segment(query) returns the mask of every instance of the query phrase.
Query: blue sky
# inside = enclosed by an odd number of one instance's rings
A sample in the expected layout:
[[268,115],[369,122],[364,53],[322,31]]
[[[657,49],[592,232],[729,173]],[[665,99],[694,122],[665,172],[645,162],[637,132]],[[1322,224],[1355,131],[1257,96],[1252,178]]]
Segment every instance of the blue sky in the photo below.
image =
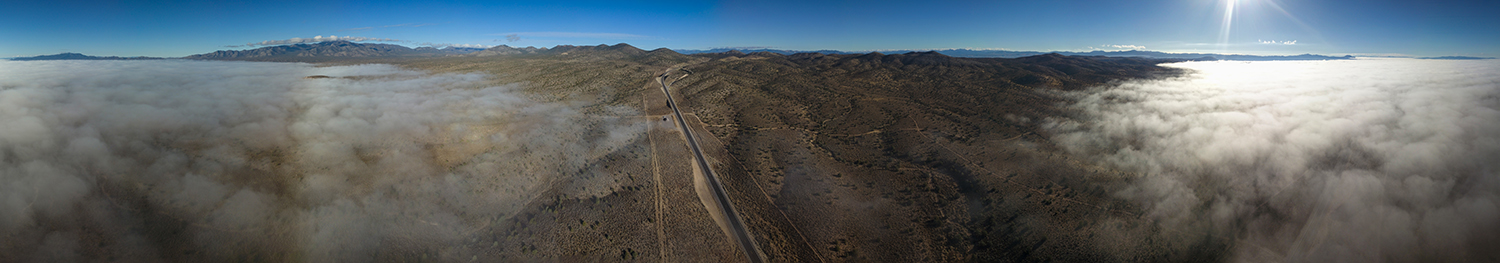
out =
[[[641,48],[702,49],[716,47],[764,47],[801,50],[831,49],[860,50],[976,48],[1040,51],[1061,50],[1071,51],[1140,49],[1173,52],[1204,52],[1257,54],[1375,54],[1500,56],[1500,1],[1456,1],[1194,0],[1100,1],[1064,0],[1056,1],[720,1],[716,2],[536,1],[516,2],[494,1],[371,2],[313,1],[258,2],[86,1],[34,1],[5,4],[0,13],[0,57],[25,56],[71,52],[99,55],[175,57],[221,50],[254,48],[243,44],[321,36],[358,37],[401,40],[393,43],[416,47],[426,44],[539,46],[629,43]],[[1225,9],[1234,6],[1226,28]]]

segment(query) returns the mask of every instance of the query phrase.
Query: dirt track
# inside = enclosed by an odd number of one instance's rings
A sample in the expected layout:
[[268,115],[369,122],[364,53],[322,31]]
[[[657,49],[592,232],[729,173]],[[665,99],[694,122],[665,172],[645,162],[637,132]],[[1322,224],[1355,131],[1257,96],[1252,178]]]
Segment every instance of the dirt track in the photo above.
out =
[[[695,173],[695,184],[700,196],[704,198],[704,205],[714,214],[714,218],[741,248],[751,262],[765,262],[765,256],[756,245],[739,214],[735,210],[717,177],[708,163],[697,143],[696,139],[684,120],[680,110],[671,95],[668,85],[663,79],[668,75],[665,73],[655,78],[667,95],[667,103],[672,110],[682,134],[692,150],[696,165]],[[712,194],[703,192],[703,190],[710,190]],[[711,203],[708,199],[714,199]]]

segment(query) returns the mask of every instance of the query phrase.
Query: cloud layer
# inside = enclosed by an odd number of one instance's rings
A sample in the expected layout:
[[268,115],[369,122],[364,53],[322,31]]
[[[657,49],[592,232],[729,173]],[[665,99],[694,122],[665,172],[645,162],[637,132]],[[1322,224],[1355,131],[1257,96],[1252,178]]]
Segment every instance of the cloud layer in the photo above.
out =
[[1261,44],[1269,44],[1290,45],[1296,45],[1296,40],[1285,41],[1265,40],[1259,40],[1257,41]]
[[1057,141],[1070,151],[1140,176],[1116,193],[1147,208],[1147,216],[1169,230],[1206,232],[1209,238],[1231,239],[1233,256],[1240,261],[1342,262],[1481,261],[1500,258],[1500,190],[1500,75],[1500,64],[1492,61],[1428,61],[1389,59],[1371,60],[1292,62],[1190,62],[1170,65],[1194,71],[1189,77],[1162,80],[1128,82],[1108,89],[1080,95],[1084,118],[1049,120]]
[[1145,46],[1131,45],[1101,45],[1102,47],[1118,49],[1142,50],[1145,50],[1146,48]]
[[597,39],[639,39],[652,38],[649,36],[637,35],[633,34],[615,33],[602,33],[580,32],[513,32],[509,33],[491,34],[492,35],[502,35],[507,37],[507,40],[513,37],[519,38],[524,37],[551,38],[574,38]]
[[[480,248],[458,245],[512,215],[549,183],[557,180],[588,181],[589,161],[639,139],[644,127],[630,121],[580,114],[577,105],[564,102],[536,102],[517,90],[519,85],[491,85],[485,74],[425,74],[383,65],[319,67],[303,64],[164,60],[160,61],[70,61],[0,62],[0,129],[0,195],[0,261],[45,262],[116,258],[128,261],[260,259],[264,260],[369,261],[378,256],[420,251],[441,251],[450,258],[468,258]],[[604,108],[603,114],[639,115],[628,108]],[[600,176],[592,188],[607,189],[611,182]],[[303,78],[322,74],[333,78]]]

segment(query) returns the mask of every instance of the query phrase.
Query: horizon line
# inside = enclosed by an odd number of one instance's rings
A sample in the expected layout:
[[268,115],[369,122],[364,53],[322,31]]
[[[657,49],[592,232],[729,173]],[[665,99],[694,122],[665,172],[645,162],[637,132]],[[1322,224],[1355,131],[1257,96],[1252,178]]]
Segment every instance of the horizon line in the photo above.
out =
[[[1169,54],[1239,55],[1252,56],[1286,56],[1309,55],[1337,56],[1344,55],[1360,57],[1438,57],[1451,56],[1484,58],[1486,56],[1458,55],[1447,55],[1421,56],[1399,53],[1342,53],[1336,52],[1325,54],[1306,53],[1294,54],[1257,54],[1206,52],[1190,51],[1186,52],[1139,49],[1117,50],[1091,50],[1087,51],[1069,50],[1019,50],[1004,48],[983,48],[973,47],[951,48],[923,48],[901,49],[872,49],[850,50],[829,48],[817,49],[784,49],[771,46],[748,46],[726,47],[692,48],[675,48],[663,46],[651,49],[664,48],[675,51],[704,51],[721,49],[745,51],[752,50],[805,51],[812,53],[824,51],[846,52],[850,53],[889,52],[958,51],[996,51],[1019,52],[1056,53],[1133,52],[1155,52]],[[413,47],[399,43],[373,43],[378,41],[358,41],[337,40],[329,41],[313,42],[318,43],[341,41],[359,43],[397,45],[410,48],[425,47],[434,47],[429,45],[417,45]],[[11,56],[2,58],[20,58],[71,53],[86,54],[78,51],[64,51],[57,53],[26,56]],[[291,43],[280,45],[269,45],[255,48],[237,49],[229,49],[229,51],[240,51],[271,47],[304,44],[309,43]],[[596,45],[578,44],[560,44],[550,47],[539,47],[549,49],[561,46],[593,46],[602,45],[613,46],[609,44],[601,43]],[[130,57],[152,57],[140,55],[89,55],[91,56],[132,58]],[[515,48],[521,47],[503,44],[482,48],[485,49],[502,46]],[[174,58],[190,56],[198,54],[191,54],[186,56],[168,57],[155,57],[158,58]],[[621,42],[612,45],[624,44],[634,46],[625,42]],[[443,46],[447,47],[458,47],[456,46]]]

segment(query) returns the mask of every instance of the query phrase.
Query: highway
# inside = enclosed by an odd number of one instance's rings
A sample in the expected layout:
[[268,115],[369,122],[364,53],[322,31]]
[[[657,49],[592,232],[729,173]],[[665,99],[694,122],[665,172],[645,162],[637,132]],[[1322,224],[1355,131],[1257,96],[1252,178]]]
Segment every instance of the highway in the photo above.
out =
[[[755,243],[753,238],[735,209],[717,177],[702,152],[690,128],[686,125],[685,120],[670,92],[669,85],[663,80],[670,75],[671,69],[656,78],[667,97],[668,106],[672,109],[678,124],[690,147],[696,163],[703,173],[707,182],[711,189],[714,200],[722,209],[716,212],[721,212],[728,222],[731,239],[738,244],[750,262],[760,263],[766,262],[764,255]],[[672,81],[673,83],[691,74],[691,71],[684,70],[686,74]],[[715,212],[713,208],[709,208],[710,212]]]

